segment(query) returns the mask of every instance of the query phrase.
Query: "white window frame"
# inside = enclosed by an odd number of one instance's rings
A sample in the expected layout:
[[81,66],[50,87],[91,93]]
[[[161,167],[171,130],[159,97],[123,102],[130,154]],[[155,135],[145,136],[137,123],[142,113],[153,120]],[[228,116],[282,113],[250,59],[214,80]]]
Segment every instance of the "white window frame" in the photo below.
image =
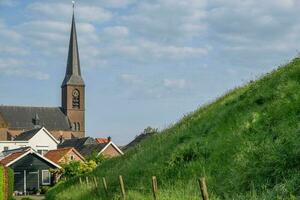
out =
[[[50,149],[37,149],[37,151],[40,155],[44,156],[49,150]],[[41,151],[41,153],[38,152]]]
[[[49,170],[42,170],[42,185],[50,185],[51,183],[51,174]],[[49,182],[44,182],[44,172],[48,172],[49,174]]]

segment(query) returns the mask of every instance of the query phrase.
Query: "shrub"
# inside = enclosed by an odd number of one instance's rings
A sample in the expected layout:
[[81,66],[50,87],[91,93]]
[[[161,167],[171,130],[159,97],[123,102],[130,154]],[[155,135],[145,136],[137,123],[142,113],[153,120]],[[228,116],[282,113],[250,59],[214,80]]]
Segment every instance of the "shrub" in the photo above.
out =
[[28,197],[24,197],[20,200],[33,200],[33,199]]
[[87,159],[87,161],[93,161],[98,165],[102,164],[106,159],[104,155],[100,154],[102,155],[98,155],[98,154],[97,152],[93,152]]
[[14,199],[13,197],[14,181],[14,171],[10,168],[6,169],[8,170],[8,180],[9,178],[8,182],[9,184],[8,193],[9,191],[8,195],[8,199],[10,200],[13,200]]
[[0,166],[0,199],[4,199],[4,186],[5,188],[4,179],[4,167],[2,166]]
[[88,173],[94,170],[97,166],[96,162],[94,160],[90,160],[88,161],[83,163],[78,161],[71,161],[70,163],[62,165],[63,169],[62,168],[62,172],[65,178],[69,179],[70,178],[81,175],[87,173]]
[[80,165],[81,167],[81,163],[78,161],[71,161],[70,163],[62,165],[63,169],[64,176],[67,178],[69,178],[83,174],[82,173],[82,171]]
[[41,189],[41,194],[45,194],[50,188],[49,186],[42,186]]

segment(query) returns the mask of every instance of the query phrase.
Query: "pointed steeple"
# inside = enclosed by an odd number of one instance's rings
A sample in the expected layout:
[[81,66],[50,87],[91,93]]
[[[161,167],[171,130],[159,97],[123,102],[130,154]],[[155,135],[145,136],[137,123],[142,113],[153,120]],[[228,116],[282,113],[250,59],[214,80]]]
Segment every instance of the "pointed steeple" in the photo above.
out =
[[84,85],[84,82],[81,76],[80,63],[78,48],[77,37],[75,21],[74,12],[74,3],[73,5],[73,10],[72,21],[70,37],[69,47],[67,65],[66,72],[64,80],[62,84],[62,86],[69,85]]

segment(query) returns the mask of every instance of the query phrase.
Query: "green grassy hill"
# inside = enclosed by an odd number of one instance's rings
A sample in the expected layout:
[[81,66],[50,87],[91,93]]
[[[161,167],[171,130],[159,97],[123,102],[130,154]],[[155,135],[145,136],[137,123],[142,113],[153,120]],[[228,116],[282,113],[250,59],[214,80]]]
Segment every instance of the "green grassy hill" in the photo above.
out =
[[[90,176],[98,176],[100,184],[101,177],[105,176],[109,185],[111,195],[108,199],[117,199],[119,194],[118,175],[123,175],[127,192],[127,199],[152,199],[150,183],[153,175],[157,175],[160,194],[160,199],[199,199],[199,192],[196,179],[201,176],[206,176],[209,193],[212,199],[300,199],[300,59],[296,58],[290,63],[256,81],[230,92],[209,105],[205,106],[186,116],[176,124],[160,133],[149,138],[128,152],[125,156],[107,161]],[[76,178],[64,183],[59,184],[47,194],[47,199],[53,200],[82,199],[105,199],[101,183],[98,189],[87,188],[80,185],[78,179]]]

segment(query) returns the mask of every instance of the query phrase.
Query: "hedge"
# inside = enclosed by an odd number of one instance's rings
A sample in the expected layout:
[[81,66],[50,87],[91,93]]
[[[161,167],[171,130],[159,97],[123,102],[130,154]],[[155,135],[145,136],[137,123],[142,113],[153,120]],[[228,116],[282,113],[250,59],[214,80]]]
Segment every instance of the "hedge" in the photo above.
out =
[[4,167],[2,166],[0,166],[0,199],[2,200],[6,197],[4,197],[5,191],[4,174]]
[[5,167],[0,165],[0,200],[11,200],[15,199],[13,197],[14,177],[14,172],[13,170],[9,168],[5,168]]
[[8,193],[8,200],[12,200],[14,199],[13,197],[14,181],[14,172],[11,168],[7,168],[8,172],[8,191],[7,189]]

